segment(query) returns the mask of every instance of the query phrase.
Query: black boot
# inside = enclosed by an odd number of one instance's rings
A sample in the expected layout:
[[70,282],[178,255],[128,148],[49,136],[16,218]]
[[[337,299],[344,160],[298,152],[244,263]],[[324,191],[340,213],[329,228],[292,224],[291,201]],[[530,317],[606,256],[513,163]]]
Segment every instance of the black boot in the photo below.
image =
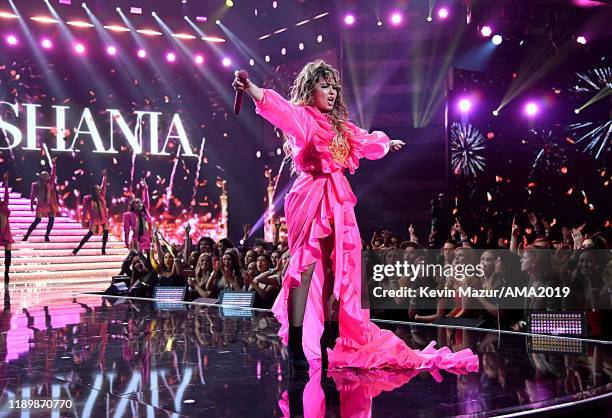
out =
[[76,255],[78,252],[83,246],[90,238],[93,234],[91,231],[88,231],[83,237],[79,244],[72,252],[73,255]]
[[302,340],[302,327],[292,327],[292,325],[289,329],[288,348],[288,352],[291,369],[292,373],[299,372],[307,372],[309,368],[308,362],[303,351]]
[[106,247],[108,239],[109,232],[108,230],[104,230],[103,232],[102,241],[102,255],[106,255]]
[[41,221],[41,218],[37,217],[35,217],[35,219],[28,229],[27,233],[26,234],[23,238],[22,241],[26,241],[28,239],[30,235],[37,226]]
[[12,256],[12,251],[7,249],[5,249],[5,261],[4,280],[5,284],[8,284],[10,279],[9,276],[9,272],[11,264]]
[[336,339],[339,337],[339,321],[326,321],[324,324],[324,331],[321,338],[321,345],[322,367],[324,370],[328,369],[328,363],[327,348],[334,349]]
[[53,227],[54,223],[54,217],[49,217],[45,236],[45,242],[49,242],[50,240],[49,236]]

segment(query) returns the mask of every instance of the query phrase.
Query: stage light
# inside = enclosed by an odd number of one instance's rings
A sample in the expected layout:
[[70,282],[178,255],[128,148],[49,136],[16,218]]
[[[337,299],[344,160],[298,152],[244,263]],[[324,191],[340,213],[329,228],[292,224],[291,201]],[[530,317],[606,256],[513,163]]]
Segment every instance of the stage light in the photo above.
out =
[[230,67],[232,64],[232,62],[230,58],[226,57],[222,59],[222,65],[225,67]]
[[383,22],[379,20],[377,23],[377,27],[378,25],[379,27],[383,25]]
[[574,112],[575,114],[579,114],[580,113],[580,109],[575,109]]
[[266,55],[264,59],[265,59],[266,62],[270,62],[270,56],[268,55]]
[[483,37],[490,37],[492,33],[492,30],[490,26],[486,25],[481,28],[480,32]]
[[469,112],[472,106],[472,104],[470,100],[466,98],[464,98],[460,100],[458,104],[459,110],[463,113],[465,113]]
[[437,14],[440,19],[445,19],[449,16],[449,12],[447,8],[443,7],[439,9]]
[[204,64],[205,60],[203,55],[199,54],[194,57],[194,61],[197,65],[201,65]]
[[492,37],[491,42],[495,45],[499,45],[502,43],[503,39],[501,35],[497,34]]
[[280,156],[282,153],[282,152],[281,148],[277,148],[276,150],[276,154]]
[[221,21],[220,20],[216,20],[215,23],[216,25],[220,25],[221,23]]
[[316,39],[317,43],[321,43],[323,40],[323,36],[319,34]]
[[161,36],[162,34],[163,33],[154,30],[146,29],[140,29],[142,30],[137,30],[138,33],[148,36]]
[[398,25],[402,22],[402,16],[401,14],[396,12],[391,15],[390,20],[392,24],[397,26]]
[[355,16],[351,14],[347,14],[344,18],[344,23],[349,26],[353,25],[355,22]]
[[54,19],[49,17],[43,16],[35,16],[30,18],[32,20],[40,23],[49,24],[59,23],[59,20]]
[[94,25],[88,22],[82,21],[67,21],[69,22],[65,22],[69,25],[81,28],[89,28],[94,27]]
[[529,102],[525,107],[525,112],[528,116],[532,117],[536,115],[538,113],[539,109],[536,103],[532,102]]
[[6,38],[6,43],[11,46],[14,46],[18,44],[18,40],[16,36],[14,35],[8,35]]
[[261,151],[257,151],[256,154],[256,158],[261,158]]
[[51,40],[47,38],[43,38],[45,39],[42,39],[41,44],[42,48],[47,49],[51,49],[53,46],[53,44]]
[[282,48],[281,51],[281,55],[286,55],[286,48]]
[[130,30],[129,28],[117,25],[105,25],[104,28],[111,31],[118,32],[129,32]]
[[587,42],[587,40],[585,36],[581,35],[576,38],[576,42],[580,44],[585,45]]
[[10,19],[14,19],[19,18],[19,16],[12,13],[6,12],[0,12],[0,18]]
[[497,117],[499,115],[499,111],[497,110],[495,110],[492,112],[493,116]]
[[196,16],[195,20],[198,22],[207,22],[208,19],[207,16]]
[[428,16],[426,20],[429,22],[431,22],[433,20],[431,16]]
[[176,54],[172,52],[170,52],[166,54],[166,60],[169,62],[175,62],[176,60]]
[[226,0],[225,3],[226,7],[230,8],[234,6],[234,4],[232,0]]
[[143,49],[139,49],[137,52],[137,56],[140,58],[145,58],[147,55],[146,51]]
[[120,7],[116,7],[116,9],[115,10],[120,13],[121,12],[121,8]]
[[300,50],[304,50],[304,43],[299,43],[298,45],[298,49]]
[[201,38],[203,40],[212,43],[224,43],[225,41],[226,40],[222,38],[207,36],[205,36]]
[[254,59],[250,59],[249,62],[250,66],[254,66],[255,64],[255,63]]
[[188,40],[196,39],[196,36],[195,36],[191,34],[182,33],[178,33],[176,34],[172,34],[172,36],[179,39]]
[[272,7],[275,8],[277,8],[278,4],[277,1],[273,1],[272,3]]
[[106,49],[107,54],[112,56],[116,55],[117,51],[116,47],[112,46],[108,46]]
[[79,43],[74,46],[74,49],[77,54],[83,54],[86,52],[86,48],[85,47],[82,43]]

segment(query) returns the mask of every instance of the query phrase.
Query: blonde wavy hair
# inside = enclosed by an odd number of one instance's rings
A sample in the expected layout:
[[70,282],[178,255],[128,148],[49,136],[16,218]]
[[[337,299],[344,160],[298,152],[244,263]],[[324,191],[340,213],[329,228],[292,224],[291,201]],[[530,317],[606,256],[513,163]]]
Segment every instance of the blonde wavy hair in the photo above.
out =
[[[317,60],[306,64],[297,76],[291,88],[291,96],[290,100],[293,104],[310,106],[314,105],[314,101],[313,94],[316,88],[317,83],[323,79],[332,85],[336,87],[337,94],[335,102],[331,111],[326,115],[334,130],[336,136],[344,136],[347,132],[346,122],[348,121],[348,111],[343,99],[342,90],[339,71],[322,60]],[[285,139],[284,149],[287,156],[291,156],[289,143]]]

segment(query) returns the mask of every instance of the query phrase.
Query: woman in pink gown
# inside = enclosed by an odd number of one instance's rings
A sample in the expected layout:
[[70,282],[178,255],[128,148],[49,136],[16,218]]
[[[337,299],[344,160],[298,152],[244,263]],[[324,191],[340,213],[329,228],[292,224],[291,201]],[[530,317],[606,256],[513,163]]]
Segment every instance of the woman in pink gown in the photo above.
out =
[[152,227],[151,218],[149,213],[150,207],[150,203],[148,187],[144,178],[141,182],[142,192],[142,199],[134,198],[130,203],[130,209],[124,213],[123,218],[124,238],[127,249],[138,251],[146,254],[150,251],[152,240]]
[[378,159],[404,145],[403,141],[392,141],[382,132],[369,133],[349,122],[346,107],[343,102],[338,71],[321,60],[306,65],[297,77],[292,88],[291,101],[286,100],[273,90],[259,88],[249,80],[240,79],[237,72],[232,86],[238,91],[244,91],[255,100],[256,112],[284,132],[297,175],[295,182],[285,199],[285,209],[291,258],[273,311],[281,326],[279,334],[284,344],[288,344],[293,368],[298,370],[307,366],[299,358],[305,356],[311,366],[316,367],[373,369],[382,368],[429,369],[435,368],[478,369],[478,358],[468,349],[453,354],[447,347],[436,350],[434,341],[423,351],[413,350],[390,331],[381,329],[370,321],[369,309],[361,305],[361,240],[354,212],[356,198],[344,173],[347,168],[352,175],[358,167],[360,158]]
[[9,218],[10,214],[9,203],[9,185],[8,187],[9,174],[5,173],[3,176],[4,190],[4,199],[0,201],[0,246],[4,247],[5,254],[4,273],[4,279],[6,285],[9,281],[9,274],[12,257],[12,245],[14,241],[12,236]]
[[107,183],[107,172],[105,168],[102,172],[102,184],[93,186],[93,192],[83,198],[82,213],[82,226],[90,230],[85,234],[77,247],[71,252],[75,256],[83,246],[95,233],[99,233],[100,229],[102,230],[102,247],[101,251],[102,255],[106,255],[106,248],[109,232],[109,213],[106,199]]

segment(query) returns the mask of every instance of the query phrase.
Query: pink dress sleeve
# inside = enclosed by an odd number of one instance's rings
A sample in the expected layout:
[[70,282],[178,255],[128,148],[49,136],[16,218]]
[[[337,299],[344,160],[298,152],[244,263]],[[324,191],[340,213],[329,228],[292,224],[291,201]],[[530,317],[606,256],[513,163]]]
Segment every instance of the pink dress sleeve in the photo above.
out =
[[130,238],[131,224],[131,217],[130,212],[126,212],[123,216],[123,222],[124,236],[126,247],[129,247]]
[[284,98],[275,91],[270,89],[264,89],[263,97],[261,101],[255,102],[256,112],[286,134],[295,154],[299,150],[303,148],[310,137],[313,130],[314,119],[306,110],[303,106],[293,104]]
[[382,158],[389,152],[390,146],[390,140],[386,134],[380,131],[374,131],[370,133],[366,130],[358,127],[351,123],[348,124],[353,131],[353,141],[358,145],[357,150],[360,158],[365,158],[370,160],[374,160]]

